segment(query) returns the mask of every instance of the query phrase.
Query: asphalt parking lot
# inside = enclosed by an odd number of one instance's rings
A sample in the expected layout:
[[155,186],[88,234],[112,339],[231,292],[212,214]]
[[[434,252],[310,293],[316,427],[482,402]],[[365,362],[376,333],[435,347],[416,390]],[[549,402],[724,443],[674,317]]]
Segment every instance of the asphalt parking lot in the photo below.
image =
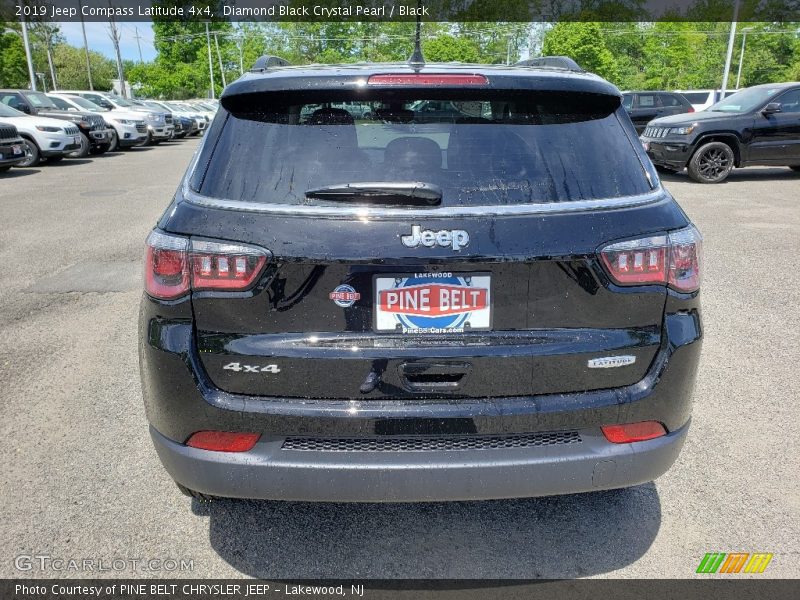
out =
[[[762,577],[797,577],[800,572],[800,308],[797,262],[800,251],[800,176],[787,169],[749,169],[734,173],[724,185],[693,184],[685,175],[665,177],[665,183],[705,235],[704,312],[706,335],[690,436],[677,464],[656,482],[628,490],[530,500],[408,505],[353,505],[228,501],[200,504],[181,495],[159,464],[149,438],[139,390],[136,328],[144,238],[171,197],[198,141],[191,140],[12,172],[0,178],[0,444],[3,468],[0,477],[0,576],[124,576],[416,578],[692,577],[705,552],[772,552],[775,556]],[[125,569],[96,572],[46,570],[16,557],[35,555],[68,560],[127,561]],[[169,559],[191,561],[192,570],[149,572],[130,560]]]

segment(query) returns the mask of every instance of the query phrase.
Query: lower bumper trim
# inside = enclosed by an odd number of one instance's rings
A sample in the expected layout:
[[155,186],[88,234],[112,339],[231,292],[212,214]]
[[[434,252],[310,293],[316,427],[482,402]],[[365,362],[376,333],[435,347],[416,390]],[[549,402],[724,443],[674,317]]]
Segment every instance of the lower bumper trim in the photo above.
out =
[[284,449],[284,439],[261,440],[250,452],[238,453],[211,452],[188,447],[170,440],[151,427],[151,435],[160,459],[173,479],[192,490],[216,496],[258,499],[346,502],[404,502],[474,500],[531,497],[574,493],[631,486],[650,481],[664,473],[676,459],[684,443],[689,423],[663,437],[631,444],[612,444],[605,439],[599,429],[580,430],[580,443],[527,447],[411,452],[334,452]]

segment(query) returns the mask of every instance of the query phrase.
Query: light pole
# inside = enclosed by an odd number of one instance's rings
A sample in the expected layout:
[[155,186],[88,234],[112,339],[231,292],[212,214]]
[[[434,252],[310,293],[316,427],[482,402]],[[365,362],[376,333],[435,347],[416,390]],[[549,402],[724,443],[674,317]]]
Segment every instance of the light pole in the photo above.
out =
[[207,42],[208,56],[210,78],[211,88],[211,98],[215,100],[215,89],[212,58],[210,38],[209,29],[209,24],[206,20],[205,25]]
[[27,27],[27,23],[25,19],[21,19],[21,23],[22,37],[25,50],[30,82],[32,91],[36,91],[36,78],[34,70],[28,35]]
[[78,4],[80,17],[81,26],[83,38],[88,79],[89,89],[92,91],[94,91],[90,60],[90,56],[89,52],[84,20],[83,18],[81,0],[78,0]]
[[755,28],[751,27],[746,27],[741,30],[742,34],[742,44],[739,62],[736,83],[736,89],[739,89],[741,75],[742,73],[742,68],[745,49],[746,37],[748,31],[751,31]]
[[733,9],[733,19],[731,23],[731,28],[729,37],[724,70],[721,89],[720,99],[724,98],[728,81],[733,47],[735,37],[739,7],[739,0],[736,0]]

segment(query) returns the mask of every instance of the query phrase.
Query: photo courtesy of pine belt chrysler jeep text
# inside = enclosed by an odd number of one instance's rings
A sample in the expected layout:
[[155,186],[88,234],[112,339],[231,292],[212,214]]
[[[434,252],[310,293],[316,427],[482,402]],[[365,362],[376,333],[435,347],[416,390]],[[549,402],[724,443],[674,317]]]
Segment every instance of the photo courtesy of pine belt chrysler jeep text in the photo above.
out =
[[529,497],[628,487],[653,480],[672,466],[686,438],[702,335],[700,311],[701,235],[661,184],[613,85],[562,58],[543,65],[386,64],[292,67],[276,57],[261,57],[252,71],[225,88],[219,109],[176,194],[146,241],[145,291],[140,312],[140,367],[146,412],[158,457],[182,491],[197,498],[226,497],[318,501],[391,502]]

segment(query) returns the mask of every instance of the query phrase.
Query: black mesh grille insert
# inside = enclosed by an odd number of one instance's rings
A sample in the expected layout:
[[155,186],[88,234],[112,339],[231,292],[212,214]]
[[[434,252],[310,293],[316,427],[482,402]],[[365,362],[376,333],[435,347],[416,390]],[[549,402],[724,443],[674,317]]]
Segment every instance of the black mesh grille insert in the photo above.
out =
[[466,435],[450,435],[428,436],[352,438],[315,438],[293,437],[286,438],[282,446],[284,450],[307,451],[348,452],[412,452],[497,449],[534,447],[582,443],[578,431],[564,431],[490,436]]

